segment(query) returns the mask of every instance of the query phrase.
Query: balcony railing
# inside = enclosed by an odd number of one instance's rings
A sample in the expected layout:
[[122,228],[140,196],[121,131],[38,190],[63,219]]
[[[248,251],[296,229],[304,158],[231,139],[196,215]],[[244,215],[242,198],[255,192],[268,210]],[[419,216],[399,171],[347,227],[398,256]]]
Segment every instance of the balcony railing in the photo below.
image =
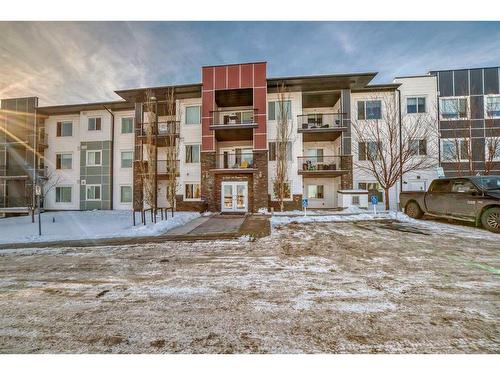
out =
[[157,174],[162,175],[168,175],[166,174],[174,173],[179,174],[179,160],[172,161],[166,160],[157,160]]
[[350,161],[351,157],[350,155],[342,155],[340,156],[316,156],[298,157],[298,162],[299,172],[318,172],[318,174],[326,172],[338,172],[347,171],[349,166],[351,165]]
[[245,125],[252,125],[256,123],[256,117],[257,109],[251,109],[247,110],[237,110],[231,111],[223,110],[211,111],[211,126],[217,126],[226,125],[230,126]]
[[327,130],[331,129],[342,130],[344,127],[343,121],[343,117],[344,113],[316,113],[314,114],[298,115],[298,131],[311,130]]
[[239,153],[226,153],[218,154],[216,158],[216,169],[251,169],[255,168],[253,152],[243,152]]
[[[153,128],[151,134],[159,136],[171,136],[169,135],[178,136],[180,129],[180,121],[160,121],[153,124]],[[141,137],[145,137],[148,135],[148,131],[149,123],[144,123],[139,125],[141,126],[136,129],[136,134]]]

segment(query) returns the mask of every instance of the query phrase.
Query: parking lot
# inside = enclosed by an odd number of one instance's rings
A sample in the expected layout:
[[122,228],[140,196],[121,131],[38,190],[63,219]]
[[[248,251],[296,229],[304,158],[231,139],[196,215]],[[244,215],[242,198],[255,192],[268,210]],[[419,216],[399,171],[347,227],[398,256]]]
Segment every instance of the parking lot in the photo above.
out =
[[500,347],[500,236],[476,228],[426,221],[403,223],[385,220],[379,221],[291,224],[275,228],[271,236],[252,241],[248,239],[202,242],[176,242],[102,247],[0,250],[0,352],[5,353],[165,353],[375,353],[500,353]]

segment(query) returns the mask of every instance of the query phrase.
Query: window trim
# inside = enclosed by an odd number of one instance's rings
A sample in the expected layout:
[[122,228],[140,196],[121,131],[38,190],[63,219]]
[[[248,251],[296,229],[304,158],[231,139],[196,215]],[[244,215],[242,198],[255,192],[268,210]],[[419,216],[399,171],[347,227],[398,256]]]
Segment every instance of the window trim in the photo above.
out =
[[[132,116],[125,116],[120,118],[120,134],[133,134],[134,132],[134,117]],[[131,119],[132,121],[132,127],[130,132],[123,132],[123,120],[125,120],[126,119]]]
[[[201,195],[201,182],[199,181],[185,181],[183,187],[183,200],[186,201],[200,201],[202,200]],[[187,185],[199,185],[200,191],[200,197],[198,198],[187,198],[186,195],[186,189]],[[193,187],[193,192],[195,191]]]
[[[90,116],[88,117],[87,118],[87,131],[92,132],[102,132],[102,117],[100,116]],[[97,119],[100,119],[100,129],[91,129],[89,128],[91,119],[92,119],[96,120],[95,123],[96,128],[97,126]]]
[[[102,166],[102,150],[87,150],[86,153],[85,166],[87,167],[91,167]],[[98,152],[100,153],[100,164],[89,164],[88,161],[88,154],[91,153],[95,153]]]
[[[439,117],[440,121],[453,121],[468,120],[470,116],[470,105],[469,96],[449,96],[445,97],[440,97],[439,100]],[[465,99],[466,101],[466,117],[448,118],[443,118],[442,113],[443,105],[443,101],[446,100],[450,100],[453,99]],[[457,114],[460,116],[460,113]]]
[[[276,107],[276,103],[280,102],[279,98],[274,100],[268,100],[267,103],[267,120],[270,121],[278,121],[278,115],[277,117],[278,112]],[[290,99],[286,99],[282,101],[287,102],[291,103],[290,104],[290,118],[287,120],[290,121],[293,117],[293,105],[291,97]],[[270,116],[269,106],[272,102],[273,103],[274,109],[274,118],[272,119],[268,116]]]
[[[120,184],[120,204],[128,204],[133,202],[133,186],[130,184]],[[122,191],[122,187],[129,187],[131,192],[131,200],[128,202],[124,202],[123,199]]]
[[[69,204],[73,203],[73,194],[72,185],[58,185],[55,187],[54,194],[54,202],[56,205],[60,205]],[[70,201],[68,202],[58,202],[57,199],[57,188],[70,188]]]
[[[86,201],[102,201],[102,185],[100,184],[86,184],[85,187],[85,195]],[[99,187],[100,190],[99,199],[92,199],[88,198],[88,188],[91,187]]]
[[[201,144],[199,143],[187,143],[189,144],[184,144],[184,163],[187,164],[200,164],[201,160]],[[198,146],[198,161],[196,162],[188,162],[187,159],[187,147],[190,146]]]
[[[423,157],[428,156],[427,149],[427,139],[423,138],[415,138],[417,139],[412,139],[408,140],[411,142],[414,141],[418,142],[417,149],[417,153],[412,157]],[[421,141],[425,141],[425,153],[423,154],[420,153],[420,142],[423,142]],[[411,147],[411,144],[408,146]]]
[[489,95],[484,95],[484,119],[487,120],[496,119],[500,119],[500,114],[498,115],[489,117],[487,111],[488,113],[487,106],[487,99],[491,97],[495,97],[500,98],[500,94],[487,94]]
[[[324,184],[320,184],[317,183],[313,184],[308,184],[307,187],[307,199],[316,200],[324,200],[325,198],[325,186]],[[312,197],[309,196],[309,188],[312,186],[317,186],[315,187],[322,186],[323,193],[323,197],[322,198]]]
[[[55,170],[63,170],[61,171],[73,170],[73,153],[71,152],[56,152],[56,157]],[[57,159],[58,155],[70,155],[71,157],[71,167],[69,168],[57,168]],[[61,165],[62,167],[62,162]]]
[[[383,106],[382,99],[377,98],[375,99],[362,99],[356,100],[356,116],[358,121],[378,121],[382,120],[383,108]],[[372,118],[368,119],[367,116],[367,108],[366,103],[368,102],[380,102],[380,118]],[[364,118],[359,118],[359,103],[360,103],[362,102],[364,107],[363,110],[364,115],[363,113]]]
[[[132,150],[120,150],[120,169],[129,169],[133,168],[134,158],[134,151]],[[123,164],[123,153],[130,153],[132,154],[131,161],[131,166],[129,167],[124,167]],[[102,158],[101,161],[102,163]]]
[[[424,114],[428,112],[427,103],[427,95],[410,95],[405,97],[405,101],[406,105],[405,108],[405,112],[406,114],[411,116],[414,115]],[[417,105],[416,103],[417,109],[416,107],[417,111],[415,112],[408,112],[408,99],[417,99]],[[418,99],[420,99],[423,98],[424,100],[424,105],[425,107],[423,112],[419,112],[418,109]]]
[[444,145],[445,141],[452,141],[455,147],[455,139],[458,139],[459,142],[466,141],[466,138],[441,138],[440,140],[440,144],[441,162],[451,163],[464,162],[469,162],[469,159],[462,159],[461,146],[459,143],[459,160],[457,161],[456,159],[450,160],[444,159]]
[[[293,182],[290,178],[287,182],[289,186],[290,195],[288,198],[284,198],[283,201],[293,201]],[[273,184],[271,184],[271,201],[279,201],[274,192]]]
[[[486,136],[484,146],[485,144],[485,161],[488,161],[488,148],[487,144],[492,141],[491,137],[487,137]],[[500,160],[500,140],[498,140],[498,157],[495,157],[496,151],[491,161],[494,162],[499,162]]]
[[[73,137],[74,135],[74,124],[73,120],[62,120],[56,122],[56,136],[57,138],[62,137],[66,138]],[[71,135],[63,135],[63,124],[65,123],[70,123],[71,125]],[[60,135],[57,135],[57,127],[60,122],[61,126],[61,130]]]
[[[186,105],[184,109],[185,115],[184,125],[201,125],[202,109],[200,104],[194,104],[192,105]],[[200,122],[195,123],[187,122],[187,114],[188,108],[192,108],[193,107],[198,107],[199,110],[198,115],[198,121]]]

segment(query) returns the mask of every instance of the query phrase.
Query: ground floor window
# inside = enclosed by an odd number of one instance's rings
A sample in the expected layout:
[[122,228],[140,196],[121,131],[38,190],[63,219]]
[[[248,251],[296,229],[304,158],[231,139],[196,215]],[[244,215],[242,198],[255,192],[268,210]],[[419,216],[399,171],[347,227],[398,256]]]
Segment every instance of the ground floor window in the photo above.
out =
[[132,187],[129,185],[122,185],[124,186],[120,186],[120,202],[123,203],[128,203],[132,202]]
[[71,203],[72,189],[71,187],[56,187],[56,203]]
[[89,200],[101,200],[101,185],[86,185],[86,199]]
[[308,192],[308,198],[313,199],[323,199],[324,197],[324,185],[308,185],[307,194]]
[[358,184],[358,189],[367,190],[368,190],[370,198],[372,195],[376,195],[379,203],[382,203],[383,201],[384,196],[383,191],[378,183],[370,182],[361,182],[359,183]]
[[200,184],[198,183],[189,183],[185,184],[185,199],[200,199],[201,197],[201,191]]
[[[290,181],[284,183],[284,197],[282,197],[286,200],[292,200],[291,187],[292,186]],[[273,189],[272,200],[278,200],[278,187],[275,181],[273,183]]]

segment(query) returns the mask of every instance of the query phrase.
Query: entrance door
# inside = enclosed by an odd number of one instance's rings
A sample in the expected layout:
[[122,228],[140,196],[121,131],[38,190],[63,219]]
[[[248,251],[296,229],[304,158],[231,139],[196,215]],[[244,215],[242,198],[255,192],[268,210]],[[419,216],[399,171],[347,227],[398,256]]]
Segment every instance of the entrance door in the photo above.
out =
[[247,182],[222,182],[221,191],[221,212],[248,212],[248,195]]

